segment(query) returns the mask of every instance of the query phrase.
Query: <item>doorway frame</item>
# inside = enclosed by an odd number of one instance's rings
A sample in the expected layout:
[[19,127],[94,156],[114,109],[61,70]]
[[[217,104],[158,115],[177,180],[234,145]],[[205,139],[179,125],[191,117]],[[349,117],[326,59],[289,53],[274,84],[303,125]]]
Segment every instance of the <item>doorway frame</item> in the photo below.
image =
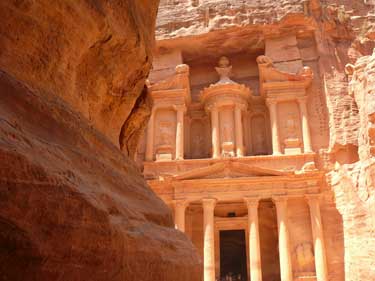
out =
[[250,266],[249,257],[248,224],[248,216],[234,217],[214,217],[214,232],[215,238],[214,236],[215,252],[215,274],[216,278],[220,277],[220,268],[221,270],[220,263],[220,231],[231,230],[244,230],[245,234],[246,259],[247,280],[250,281],[250,274],[249,270]]

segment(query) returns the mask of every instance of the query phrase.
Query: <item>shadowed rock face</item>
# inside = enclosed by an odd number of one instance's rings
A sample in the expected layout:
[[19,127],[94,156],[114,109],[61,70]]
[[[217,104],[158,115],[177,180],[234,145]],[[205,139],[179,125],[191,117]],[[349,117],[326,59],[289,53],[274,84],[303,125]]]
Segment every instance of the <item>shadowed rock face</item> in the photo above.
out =
[[0,28],[0,68],[44,95],[62,97],[74,110],[78,111],[89,120],[92,125],[106,135],[114,143],[118,145],[121,128],[131,111],[144,85],[144,80],[147,75],[152,62],[151,51],[154,39],[155,20],[157,11],[158,1],[132,1],[128,0],[116,1],[91,0],[79,1],[60,1],[56,3],[46,0],[8,0],[0,2],[0,14],[2,21]]
[[148,112],[141,114],[134,104],[142,108],[141,92],[150,66],[157,1],[81,1],[8,0],[0,2],[0,244],[0,280],[143,280],[201,280],[200,262],[192,245],[184,235],[172,228],[172,217],[166,205],[147,187],[143,178],[130,160],[119,149],[120,133],[129,145],[134,142],[126,132],[136,135],[133,128],[137,122],[143,124]]

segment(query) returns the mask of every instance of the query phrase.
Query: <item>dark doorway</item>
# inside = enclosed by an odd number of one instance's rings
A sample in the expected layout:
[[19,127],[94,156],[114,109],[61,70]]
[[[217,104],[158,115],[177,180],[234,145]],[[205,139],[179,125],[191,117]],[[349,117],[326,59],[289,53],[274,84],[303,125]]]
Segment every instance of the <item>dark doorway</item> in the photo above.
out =
[[[227,231],[220,231],[220,270],[221,280],[233,280],[247,281],[247,266],[246,251],[246,247],[245,230],[229,230]],[[228,279],[230,275],[233,279]]]

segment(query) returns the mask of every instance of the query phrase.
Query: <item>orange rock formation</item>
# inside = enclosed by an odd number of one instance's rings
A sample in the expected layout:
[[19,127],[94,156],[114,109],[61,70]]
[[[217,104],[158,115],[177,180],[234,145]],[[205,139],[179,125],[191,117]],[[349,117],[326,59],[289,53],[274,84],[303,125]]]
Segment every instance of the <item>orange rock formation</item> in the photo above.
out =
[[[193,281],[202,280],[213,281],[218,270],[217,236],[214,217],[221,217],[217,225],[223,229],[233,229],[227,220],[237,216],[237,229],[249,227],[251,244],[248,250],[256,264],[246,277],[265,281],[280,278],[284,281],[301,280],[375,280],[375,101],[374,96],[375,78],[375,20],[374,3],[370,0],[284,0],[160,0],[115,1],[97,0],[73,1],[23,0],[1,0],[0,9],[0,280],[60,280]],[[294,102],[277,111],[272,102],[265,102],[278,90],[294,88]],[[148,186],[133,160],[134,156],[151,186],[174,211],[175,224],[181,231],[174,230],[171,211]],[[258,188],[265,188],[272,200],[242,196],[249,191],[253,196]],[[210,195],[218,192],[215,187],[221,185],[222,198],[206,198],[208,182],[213,183]],[[214,105],[216,97],[227,99],[232,107],[218,110]],[[196,203],[175,197],[193,189]],[[152,115],[154,104],[168,106],[161,117]],[[187,135],[183,128],[187,111],[192,122]],[[281,193],[295,192],[293,199],[273,195],[276,189]],[[161,122],[145,131],[149,116]],[[150,143],[140,137],[145,133],[158,136]],[[321,203],[309,196],[309,192],[321,194]],[[254,177],[253,185],[242,179],[243,175]],[[237,244],[236,237],[230,236],[227,245]],[[236,212],[221,203],[230,200]],[[277,122],[284,124],[278,135]],[[326,245],[315,245],[323,237]],[[252,119],[251,110],[261,114]],[[250,268],[245,259],[243,272]],[[201,258],[208,267],[203,269]],[[317,229],[322,223],[324,231]]]
[[137,141],[137,132],[147,120],[148,108],[141,93],[151,65],[155,23],[158,1],[53,1],[43,0],[9,1],[0,1],[0,215],[0,280],[71,280],[150,280],[199,280],[201,275],[200,262],[192,245],[184,235],[172,228],[172,218],[168,209],[147,186],[141,175],[132,162],[119,149],[120,145],[129,152]]

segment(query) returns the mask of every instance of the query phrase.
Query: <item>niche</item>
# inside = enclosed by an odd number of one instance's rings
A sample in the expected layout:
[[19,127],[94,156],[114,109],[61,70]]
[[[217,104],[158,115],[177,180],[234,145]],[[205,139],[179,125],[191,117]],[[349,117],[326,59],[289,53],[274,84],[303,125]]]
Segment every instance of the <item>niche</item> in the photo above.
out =
[[154,139],[155,146],[156,160],[160,161],[165,160],[171,160],[175,158],[175,150],[176,128],[176,114],[174,110],[170,109],[164,109],[157,111],[155,121],[155,141]]
[[264,116],[259,114],[260,115],[256,115],[251,118],[251,135],[252,149],[253,155],[268,155],[267,142],[266,125],[265,118]]
[[193,159],[197,159],[206,158],[208,154],[207,147],[207,142],[208,138],[207,137],[205,125],[203,124],[202,120],[193,119],[191,123],[190,132],[190,144],[191,158]]

